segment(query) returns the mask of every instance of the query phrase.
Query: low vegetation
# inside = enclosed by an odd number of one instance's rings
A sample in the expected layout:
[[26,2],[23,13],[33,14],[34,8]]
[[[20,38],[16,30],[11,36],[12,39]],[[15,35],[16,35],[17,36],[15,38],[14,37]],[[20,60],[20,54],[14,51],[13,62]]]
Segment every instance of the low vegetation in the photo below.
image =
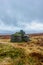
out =
[[7,41],[2,42],[4,41],[0,39],[1,40],[0,43],[0,65],[43,65],[43,40],[41,39],[40,41],[39,38],[35,39],[36,38],[32,39],[34,38],[29,38],[32,40],[28,42],[24,42],[16,43],[18,42],[14,43],[10,42],[10,39],[7,43]]

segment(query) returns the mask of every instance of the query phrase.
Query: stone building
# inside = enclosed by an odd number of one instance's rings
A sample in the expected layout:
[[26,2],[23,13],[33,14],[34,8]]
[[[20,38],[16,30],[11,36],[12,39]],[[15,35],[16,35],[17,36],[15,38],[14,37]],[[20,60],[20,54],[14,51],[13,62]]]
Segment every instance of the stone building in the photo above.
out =
[[21,35],[16,35],[18,36],[11,35],[11,42],[21,42],[22,40]]
[[16,32],[16,33],[11,35],[11,42],[28,42],[29,41],[29,37],[25,34],[20,32]]

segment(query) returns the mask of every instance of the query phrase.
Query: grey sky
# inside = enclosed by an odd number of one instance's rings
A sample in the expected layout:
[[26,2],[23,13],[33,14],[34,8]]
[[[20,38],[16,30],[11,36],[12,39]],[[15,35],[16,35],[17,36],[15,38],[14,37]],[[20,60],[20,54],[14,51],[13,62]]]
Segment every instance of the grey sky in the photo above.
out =
[[[41,32],[39,31],[43,32],[43,0],[0,0],[0,33],[2,33],[6,32],[7,30],[7,33],[15,32],[16,31],[20,31],[18,30],[22,29],[28,33]],[[3,31],[4,32],[2,32],[2,31]]]

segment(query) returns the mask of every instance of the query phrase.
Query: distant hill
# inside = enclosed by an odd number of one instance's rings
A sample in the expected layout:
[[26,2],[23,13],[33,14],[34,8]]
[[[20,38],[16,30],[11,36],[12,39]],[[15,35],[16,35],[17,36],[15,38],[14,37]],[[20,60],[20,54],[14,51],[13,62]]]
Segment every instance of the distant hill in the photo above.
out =
[[[10,33],[9,35],[6,35],[2,34],[4,35],[0,34],[0,39],[10,39],[11,37]],[[25,34],[28,36],[32,36],[30,37],[35,36],[43,36],[43,33],[36,33],[32,34]]]
[[43,33],[34,33],[32,34],[28,34],[26,35],[33,36],[42,36],[43,34]]
[[10,39],[11,37],[11,35],[0,35],[0,39]]

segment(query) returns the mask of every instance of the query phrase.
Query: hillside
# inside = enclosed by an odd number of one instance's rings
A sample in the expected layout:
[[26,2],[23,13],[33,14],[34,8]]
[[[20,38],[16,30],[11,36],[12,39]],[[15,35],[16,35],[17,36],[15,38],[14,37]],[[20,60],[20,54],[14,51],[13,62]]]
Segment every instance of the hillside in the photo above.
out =
[[33,38],[30,37],[31,41],[26,43],[25,42],[19,43],[12,43],[11,44],[10,39],[0,39],[0,65],[43,65],[43,38],[37,37],[39,39]]
[[[41,64],[43,60],[43,52],[42,51],[43,51],[43,48],[40,47],[41,48],[37,47],[35,48],[34,44],[32,48],[31,45],[28,46],[28,45],[26,45],[26,43],[25,44],[17,44],[17,43],[16,44],[11,43],[11,44],[8,43],[8,44],[5,44],[5,43],[0,43],[0,65],[43,65],[43,64]],[[35,48],[35,49],[34,48]],[[35,57],[36,56],[36,57]]]

